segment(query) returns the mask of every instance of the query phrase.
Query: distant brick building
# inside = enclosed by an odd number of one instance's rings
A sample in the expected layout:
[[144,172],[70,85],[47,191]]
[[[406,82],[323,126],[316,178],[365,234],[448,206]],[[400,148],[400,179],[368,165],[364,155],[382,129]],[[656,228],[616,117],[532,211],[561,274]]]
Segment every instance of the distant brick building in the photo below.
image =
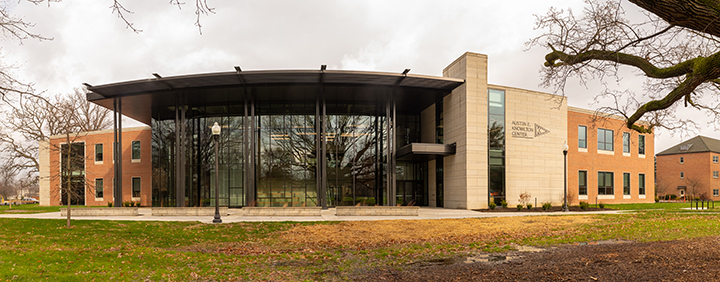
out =
[[720,140],[715,139],[703,136],[697,136],[686,141],[680,143],[657,154],[657,185],[659,188],[658,195],[662,196],[672,194],[678,195],[680,197],[686,196],[693,197],[704,197],[715,200],[720,200],[720,180],[719,176],[720,166],[719,160],[720,156]]
[[[105,130],[75,134],[72,134],[69,139],[72,146],[71,154],[78,157],[77,164],[73,170],[70,182],[84,188],[81,193],[81,199],[73,200],[73,204],[92,206],[101,206],[113,201],[113,161],[114,157],[112,152],[113,130]],[[122,140],[123,146],[122,158],[123,166],[123,201],[139,202],[144,206],[149,206],[151,202],[152,167],[151,163],[151,127],[123,128]],[[40,205],[59,205],[66,202],[66,196],[61,197],[60,193],[67,185],[67,178],[61,185],[61,161],[67,161],[62,151],[66,151],[68,138],[64,135],[52,136],[48,141],[40,143]]]
[[601,118],[592,111],[578,108],[568,107],[568,189],[572,205],[584,201],[591,203],[635,203],[654,202],[654,138],[654,134],[640,134],[627,128],[623,118],[610,116]]

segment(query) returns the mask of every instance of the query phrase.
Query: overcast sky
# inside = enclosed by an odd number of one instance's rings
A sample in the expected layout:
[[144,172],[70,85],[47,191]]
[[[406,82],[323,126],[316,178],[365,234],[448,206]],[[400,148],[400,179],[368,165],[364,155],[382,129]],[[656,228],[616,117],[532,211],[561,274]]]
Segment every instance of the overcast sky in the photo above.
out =
[[[112,1],[88,0],[67,0],[49,5],[15,4],[11,12],[37,25],[31,30],[54,39],[50,41],[3,41],[4,62],[19,64],[18,76],[49,95],[69,92],[85,83],[93,85],[152,77],[155,72],[163,76],[233,70],[233,66],[241,66],[243,70],[282,69],[318,69],[324,63],[331,69],[401,72],[407,68],[413,69],[410,73],[441,76],[443,68],[467,51],[487,54],[489,58],[489,83],[547,92],[555,90],[540,88],[540,70],[546,49],[536,47],[527,52],[524,43],[541,32],[534,30],[534,14],[545,14],[550,6],[581,12],[584,3],[578,0],[514,1],[286,1],[261,0],[253,1],[207,1],[217,13],[201,17],[202,36],[195,25],[193,1],[179,9],[168,4],[168,0],[121,0],[122,4],[134,13],[126,15],[142,33],[133,33],[109,8]],[[573,81],[566,89],[570,106],[593,109],[600,106],[590,104],[594,96],[602,91],[598,83],[592,83],[586,88]],[[689,137],[660,130],[656,135],[656,153]],[[623,79],[623,85],[641,85],[642,80],[629,77]],[[701,134],[720,139],[720,134],[711,129]],[[631,12],[638,9],[625,2],[625,7]],[[702,120],[705,113],[693,111]]]

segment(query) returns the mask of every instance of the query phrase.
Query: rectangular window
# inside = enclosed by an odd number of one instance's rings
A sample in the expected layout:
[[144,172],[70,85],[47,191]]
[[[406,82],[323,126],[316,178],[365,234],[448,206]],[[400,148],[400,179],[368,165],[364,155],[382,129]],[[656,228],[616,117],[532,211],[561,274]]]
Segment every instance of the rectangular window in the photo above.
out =
[[598,172],[598,195],[614,195],[613,172]]
[[623,195],[630,195],[630,173],[623,173]]
[[645,187],[645,174],[639,174],[639,179],[638,177],[639,183],[639,195],[644,195],[646,194]]
[[684,172],[680,172],[680,178],[684,178]]
[[579,182],[579,195],[587,195],[587,171],[579,171],[579,178],[578,176]]
[[141,178],[137,177],[133,177],[132,180],[132,197],[135,198],[139,198],[141,194]]
[[623,135],[623,153],[630,153],[630,133],[626,132],[624,132]]
[[639,151],[639,155],[645,155],[645,136],[643,135],[639,135],[638,145]]
[[103,160],[103,144],[95,144],[95,162],[102,162]]
[[103,194],[104,190],[103,186],[104,182],[102,178],[99,178],[95,179],[95,197],[98,198],[103,198]]
[[713,163],[718,163],[719,161],[719,157],[717,156],[712,156]]
[[719,178],[719,171],[713,171],[713,178]]
[[579,148],[587,148],[587,127],[585,126],[580,125],[578,128],[578,144]]
[[720,190],[718,189],[713,189],[713,196],[715,197],[720,196]]
[[132,141],[132,160],[140,160],[141,158],[140,150],[141,148],[140,141]]
[[602,129],[598,129],[598,150],[614,151],[613,150],[613,132],[612,130]]
[[684,157],[680,157],[680,163],[683,164],[684,162]]

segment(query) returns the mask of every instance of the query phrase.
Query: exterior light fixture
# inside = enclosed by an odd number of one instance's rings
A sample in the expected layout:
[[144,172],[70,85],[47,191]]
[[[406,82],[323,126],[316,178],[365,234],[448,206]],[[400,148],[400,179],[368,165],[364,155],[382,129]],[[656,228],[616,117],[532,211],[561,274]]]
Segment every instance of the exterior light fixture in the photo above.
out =
[[212,127],[212,134],[214,138],[215,148],[215,213],[213,223],[222,223],[222,221],[219,212],[219,155],[218,157],[219,149],[219,137],[221,132],[221,128],[216,121]]
[[563,212],[567,212],[569,211],[568,207],[567,198],[567,155],[569,148],[568,144],[567,146],[567,141],[565,141],[563,145],[564,165],[564,199]]

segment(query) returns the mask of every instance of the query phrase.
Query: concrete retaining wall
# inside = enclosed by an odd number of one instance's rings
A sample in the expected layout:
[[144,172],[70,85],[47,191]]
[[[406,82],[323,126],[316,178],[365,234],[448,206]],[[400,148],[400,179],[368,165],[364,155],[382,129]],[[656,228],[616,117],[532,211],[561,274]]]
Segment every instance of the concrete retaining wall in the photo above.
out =
[[321,207],[243,207],[242,212],[243,216],[321,216]]
[[[215,207],[152,207],[151,212],[152,216],[214,216],[215,212]],[[220,207],[219,212],[221,216],[226,216],[228,213],[228,207]]]
[[336,207],[336,215],[339,216],[418,216],[419,207],[415,206],[347,206],[343,206],[339,207]]
[[[75,208],[71,209],[71,216],[138,216],[138,207],[113,207],[111,208]],[[61,216],[67,216],[67,208],[60,208]]]

